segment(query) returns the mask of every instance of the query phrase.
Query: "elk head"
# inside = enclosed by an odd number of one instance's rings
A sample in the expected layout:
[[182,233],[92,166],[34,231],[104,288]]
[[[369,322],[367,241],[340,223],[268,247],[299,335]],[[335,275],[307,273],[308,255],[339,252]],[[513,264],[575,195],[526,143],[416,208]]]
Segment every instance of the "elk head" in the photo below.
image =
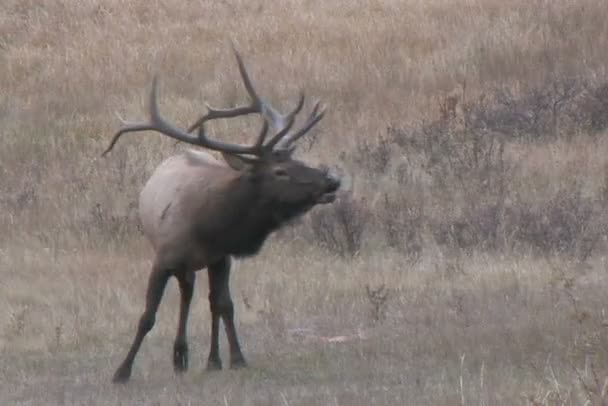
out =
[[275,217],[287,220],[304,212],[316,204],[324,204],[334,202],[335,194],[340,185],[340,180],[324,168],[314,168],[292,158],[290,151],[275,150],[259,159],[245,159],[237,155],[224,154],[224,158],[230,167],[241,172],[243,181],[249,182],[259,190],[259,195],[263,198],[262,206],[270,208],[274,211]]

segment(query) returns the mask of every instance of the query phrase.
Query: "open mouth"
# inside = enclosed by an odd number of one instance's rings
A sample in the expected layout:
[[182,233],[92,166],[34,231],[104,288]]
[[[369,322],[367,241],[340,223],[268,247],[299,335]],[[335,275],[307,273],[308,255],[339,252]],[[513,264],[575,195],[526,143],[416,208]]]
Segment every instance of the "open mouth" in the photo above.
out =
[[332,203],[336,198],[336,193],[334,192],[327,192],[322,195],[317,199],[317,203],[320,204],[325,204]]
[[339,178],[335,177],[331,177],[329,184],[322,195],[318,198],[317,203],[322,204],[332,203],[336,198],[336,193],[340,186],[340,182]]

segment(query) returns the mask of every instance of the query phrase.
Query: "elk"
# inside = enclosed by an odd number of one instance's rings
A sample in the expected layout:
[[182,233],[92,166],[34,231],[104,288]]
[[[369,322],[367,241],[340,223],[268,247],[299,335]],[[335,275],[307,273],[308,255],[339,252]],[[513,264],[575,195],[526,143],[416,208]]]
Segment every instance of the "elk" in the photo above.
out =
[[[208,273],[211,322],[211,341],[207,370],[218,370],[222,368],[219,350],[219,325],[222,320],[229,345],[231,369],[247,366],[241,350],[234,322],[234,310],[229,287],[229,277],[232,257],[241,258],[252,256],[258,253],[269,235],[290,220],[307,212],[316,205],[333,202],[341,183],[339,178],[326,169],[311,167],[293,158],[296,141],[307,133],[323,118],[325,110],[317,103],[299,130],[292,130],[296,116],[305,104],[303,92],[296,106],[285,115],[258,96],[239,53],[233,46],[239,71],[250,100],[249,104],[233,108],[219,109],[206,105],[207,112],[185,131],[170,123],[160,115],[157,99],[159,81],[154,77],[149,98],[148,122],[129,123],[121,119],[122,127],[116,132],[102,157],[111,150],[123,134],[147,131],[153,131],[179,141],[221,153],[223,161],[215,158],[209,153],[197,150],[188,150],[168,158],[156,168],[140,193],[139,202],[139,216],[145,235],[154,249],[155,257],[148,282],[144,312],[140,318],[135,337],[125,358],[113,376],[113,382],[122,383],[129,380],[134,360],[145,336],[153,327],[157,311],[168,279],[173,276],[177,279],[180,291],[180,305],[178,326],[173,348],[173,366],[177,374],[188,369],[187,321],[197,271],[206,268]],[[249,146],[227,143],[209,138],[205,130],[205,123],[210,120],[230,118],[258,113],[264,121],[254,144]],[[272,137],[265,142],[270,129]]]

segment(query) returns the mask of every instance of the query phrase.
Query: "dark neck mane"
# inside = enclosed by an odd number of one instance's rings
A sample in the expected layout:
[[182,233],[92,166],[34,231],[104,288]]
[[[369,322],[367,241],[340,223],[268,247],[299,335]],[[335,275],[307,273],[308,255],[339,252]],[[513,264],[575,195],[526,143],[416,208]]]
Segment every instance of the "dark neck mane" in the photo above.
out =
[[223,199],[223,203],[218,211],[218,216],[199,225],[195,231],[197,238],[214,252],[239,257],[252,256],[259,252],[268,236],[282,225],[281,207],[264,200],[258,187],[247,179],[238,178],[225,190],[226,194]]

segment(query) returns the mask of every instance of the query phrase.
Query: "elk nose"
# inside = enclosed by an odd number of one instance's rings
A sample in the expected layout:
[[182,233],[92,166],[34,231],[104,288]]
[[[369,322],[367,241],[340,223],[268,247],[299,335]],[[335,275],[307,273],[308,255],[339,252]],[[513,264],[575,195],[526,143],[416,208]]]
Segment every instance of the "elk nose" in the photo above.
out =
[[328,184],[327,189],[329,192],[333,192],[337,190],[340,186],[341,185],[341,181],[339,177],[334,174],[330,173],[327,176],[327,180]]

